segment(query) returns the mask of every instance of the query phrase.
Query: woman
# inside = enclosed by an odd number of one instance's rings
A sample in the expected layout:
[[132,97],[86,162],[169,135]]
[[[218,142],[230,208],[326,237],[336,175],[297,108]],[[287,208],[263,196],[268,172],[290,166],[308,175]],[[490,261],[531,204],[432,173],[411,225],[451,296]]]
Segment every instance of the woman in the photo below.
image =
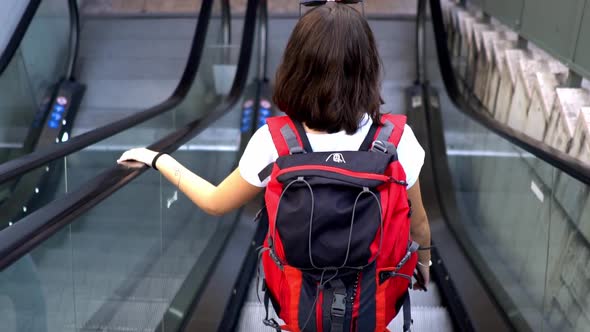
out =
[[[373,122],[380,123],[380,84],[381,64],[373,34],[366,20],[354,9],[346,5],[329,2],[310,11],[299,20],[289,40],[281,63],[277,71],[273,99],[276,105],[291,118],[303,123],[309,141],[314,152],[358,150]],[[267,124],[256,131],[249,142],[237,168],[217,186],[193,173],[170,156],[145,149],[133,149],[124,153],[117,162],[123,163],[135,160],[153,166],[190,198],[193,202],[209,214],[222,215],[245,204],[263,191],[269,180],[260,181],[258,174],[278,157]],[[422,202],[418,176],[424,161],[424,151],[416,139],[410,127],[406,125],[397,149],[398,158],[406,174],[407,193],[412,205],[411,236],[424,249],[430,247],[430,230]],[[426,286],[429,281],[430,250],[419,250],[418,266]]]

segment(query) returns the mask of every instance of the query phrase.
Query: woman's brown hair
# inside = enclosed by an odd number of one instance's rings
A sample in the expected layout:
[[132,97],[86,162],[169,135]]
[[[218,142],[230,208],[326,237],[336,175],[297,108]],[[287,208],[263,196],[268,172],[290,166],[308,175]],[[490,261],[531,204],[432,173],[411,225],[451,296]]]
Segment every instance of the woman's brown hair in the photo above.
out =
[[344,130],[349,134],[356,132],[363,116],[366,112],[376,124],[380,122],[380,77],[381,63],[373,34],[367,22],[358,11],[347,5],[329,2],[310,11],[301,18],[294,29],[286,47],[282,62],[276,72],[276,85],[272,99],[278,107],[293,119],[303,122],[311,129],[332,133]]

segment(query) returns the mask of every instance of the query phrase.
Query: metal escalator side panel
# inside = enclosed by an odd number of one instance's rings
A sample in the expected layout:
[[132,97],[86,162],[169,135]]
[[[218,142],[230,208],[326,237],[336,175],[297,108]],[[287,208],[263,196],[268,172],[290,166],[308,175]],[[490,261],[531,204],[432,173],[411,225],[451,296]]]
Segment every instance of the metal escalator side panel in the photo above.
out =
[[[9,197],[0,202],[0,230],[4,229],[54,199],[57,192],[62,191],[57,188],[61,182],[62,172],[65,168],[63,162],[59,160],[37,169],[24,175],[12,183],[4,184],[9,191]],[[28,152],[64,141],[67,141],[85,89],[84,85],[70,81],[62,81],[57,87],[50,102],[45,103],[39,111],[36,119],[32,125],[26,140],[26,147],[31,148]]]

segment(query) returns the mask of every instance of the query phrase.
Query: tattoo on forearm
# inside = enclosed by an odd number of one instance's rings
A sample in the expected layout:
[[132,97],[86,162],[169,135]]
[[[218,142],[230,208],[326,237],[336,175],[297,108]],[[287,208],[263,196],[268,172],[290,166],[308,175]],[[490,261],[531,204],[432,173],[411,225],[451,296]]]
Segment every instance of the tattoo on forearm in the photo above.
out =
[[174,175],[177,179],[177,188],[181,189],[180,188],[180,183],[182,175],[181,169],[179,168],[177,168],[174,173]]

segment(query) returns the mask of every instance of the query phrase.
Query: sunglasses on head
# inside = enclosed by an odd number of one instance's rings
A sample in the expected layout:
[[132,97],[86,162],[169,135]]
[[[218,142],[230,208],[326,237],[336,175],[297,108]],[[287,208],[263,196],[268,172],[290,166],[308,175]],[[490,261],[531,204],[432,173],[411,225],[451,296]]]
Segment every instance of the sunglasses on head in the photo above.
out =
[[300,0],[299,13],[300,18],[301,16],[301,8],[302,6],[307,7],[317,7],[325,4],[328,2],[335,2],[345,4],[354,4],[361,3],[362,7],[362,13],[364,17],[364,1],[362,0]]
[[361,0],[300,0],[300,5],[308,7],[314,7],[326,4],[328,2],[336,2],[346,4],[354,4],[364,2]]

